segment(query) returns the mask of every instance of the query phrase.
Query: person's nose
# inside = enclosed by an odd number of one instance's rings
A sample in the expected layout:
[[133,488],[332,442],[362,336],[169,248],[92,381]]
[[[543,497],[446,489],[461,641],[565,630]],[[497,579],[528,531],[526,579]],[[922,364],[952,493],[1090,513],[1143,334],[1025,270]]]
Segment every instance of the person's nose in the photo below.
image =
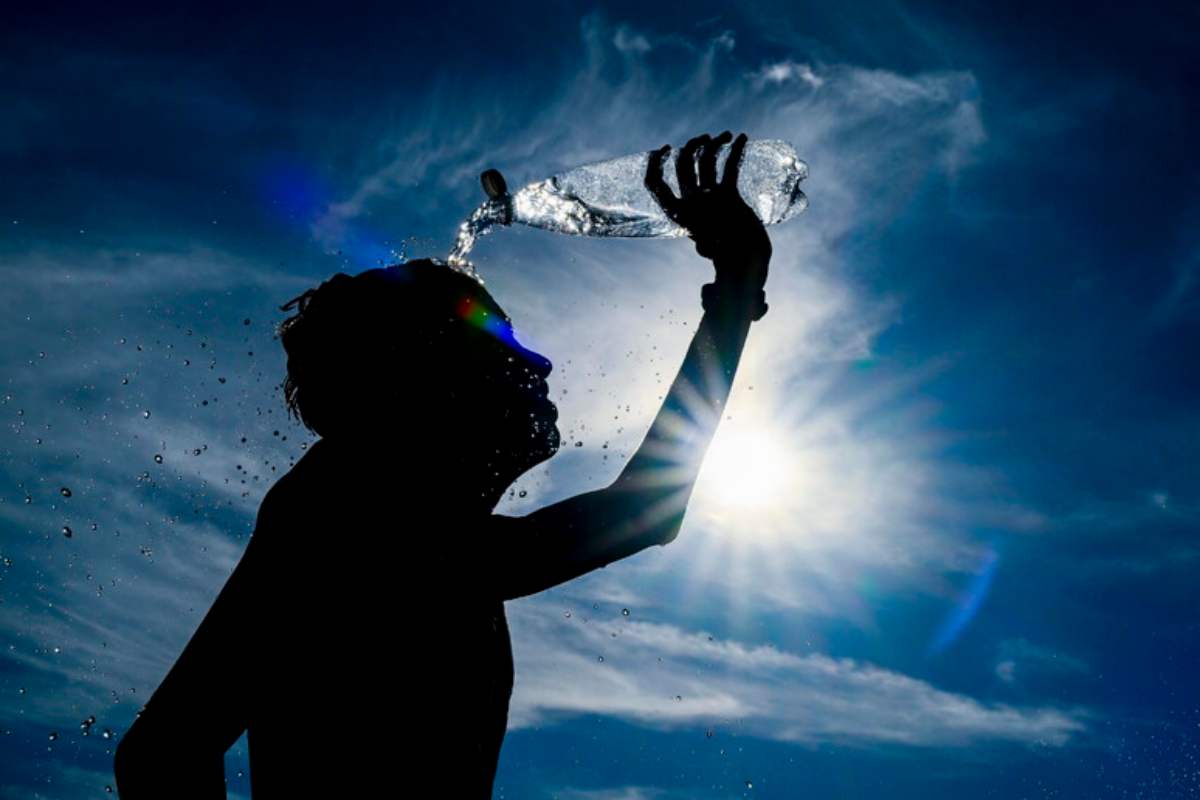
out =
[[541,379],[546,379],[552,371],[552,364],[547,358],[536,352],[528,349],[518,344],[517,346],[521,356],[524,360],[525,364]]

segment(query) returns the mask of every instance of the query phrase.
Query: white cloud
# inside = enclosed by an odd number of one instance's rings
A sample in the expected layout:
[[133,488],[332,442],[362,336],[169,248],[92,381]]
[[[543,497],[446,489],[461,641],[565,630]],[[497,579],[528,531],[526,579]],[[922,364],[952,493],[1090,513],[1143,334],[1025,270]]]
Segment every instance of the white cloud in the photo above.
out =
[[999,648],[999,659],[995,668],[996,675],[1003,683],[1014,684],[1029,676],[1063,675],[1074,674],[1078,676],[1090,673],[1090,666],[1084,661],[1071,655],[1046,647],[1034,644],[1022,639],[1003,641]]
[[973,160],[978,149],[987,139],[977,103],[964,100],[959,102],[949,121],[950,142],[943,155],[943,159],[946,170],[953,177]]
[[755,72],[751,73],[751,80],[759,89],[769,85],[778,85],[794,81],[799,81],[817,90],[824,84],[825,80],[817,74],[809,64],[785,60],[765,65]]
[[623,787],[593,790],[573,789],[568,788],[555,793],[555,797],[561,800],[658,800],[664,797],[663,790],[652,787],[627,786]]
[[625,26],[618,26],[613,36],[613,44],[620,51],[642,55],[650,51],[653,47],[645,35],[635,32]]
[[766,646],[750,646],[669,625],[632,620],[618,614],[590,615],[587,611],[567,617],[549,603],[533,600],[509,604],[517,666],[517,683],[510,714],[510,728],[524,728],[574,714],[604,714],[658,728],[735,728],[742,734],[808,745],[824,743],[893,744],[922,747],[965,747],[987,739],[1059,747],[1086,730],[1084,711],[1047,707],[1018,707],[980,702],[970,697],[939,689],[926,682],[869,664],[815,653],[797,654]]
[[33,311],[39,319],[79,320],[85,312],[96,310],[97,304],[102,308],[127,308],[134,303],[190,292],[219,292],[235,287],[265,288],[283,293],[308,287],[310,281],[285,269],[265,267],[260,261],[203,245],[196,245],[185,249],[151,246],[144,248],[93,248],[82,244],[77,248],[59,245],[16,254],[8,254],[0,266],[0,278],[7,289],[0,299],[0,310],[15,317]]

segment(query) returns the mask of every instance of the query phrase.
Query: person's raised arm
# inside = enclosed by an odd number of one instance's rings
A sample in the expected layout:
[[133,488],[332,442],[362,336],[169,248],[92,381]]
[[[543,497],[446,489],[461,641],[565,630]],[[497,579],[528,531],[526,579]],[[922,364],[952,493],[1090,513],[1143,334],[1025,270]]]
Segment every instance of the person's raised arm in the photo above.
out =
[[501,556],[493,562],[498,591],[508,599],[548,588],[656,544],[667,544],[677,536],[704,455],[720,421],[751,323],[766,312],[763,289],[772,247],[762,223],[742,199],[737,188],[738,171],[746,139],[744,133],[733,142],[722,179],[717,180],[717,151],[733,137],[727,132],[715,137],[703,136],[690,140],[681,150],[676,165],[680,196],[676,198],[664,181],[662,171],[670,146],[651,152],[645,182],[669,218],[687,230],[699,253],[714,263],[717,280],[703,287],[702,298],[705,311],[679,372],[645,438],[617,479],[609,487],[570,498],[522,517],[493,516],[493,542]]

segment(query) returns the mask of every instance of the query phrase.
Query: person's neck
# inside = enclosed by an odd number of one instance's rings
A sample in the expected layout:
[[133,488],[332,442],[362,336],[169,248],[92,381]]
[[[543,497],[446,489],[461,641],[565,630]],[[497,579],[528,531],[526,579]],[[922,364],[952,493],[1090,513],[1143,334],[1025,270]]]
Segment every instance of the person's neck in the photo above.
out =
[[383,483],[427,496],[453,497],[458,511],[469,514],[490,514],[500,499],[509,482],[502,484],[503,478],[494,474],[496,470],[482,455],[463,448],[448,448],[444,444],[436,445],[421,437],[408,436],[400,437],[381,435],[343,435],[322,438],[318,446],[348,463],[348,467],[379,478]]

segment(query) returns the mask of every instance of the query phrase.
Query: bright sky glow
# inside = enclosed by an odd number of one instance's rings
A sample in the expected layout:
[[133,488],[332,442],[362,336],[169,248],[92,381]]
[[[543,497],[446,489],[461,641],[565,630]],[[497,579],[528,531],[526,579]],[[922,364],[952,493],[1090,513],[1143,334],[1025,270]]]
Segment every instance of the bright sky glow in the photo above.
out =
[[785,500],[784,493],[796,483],[801,468],[799,460],[789,447],[784,432],[765,426],[754,425],[746,428],[736,428],[719,431],[706,455],[703,469],[708,481],[707,490],[715,508],[750,514],[772,507]]

